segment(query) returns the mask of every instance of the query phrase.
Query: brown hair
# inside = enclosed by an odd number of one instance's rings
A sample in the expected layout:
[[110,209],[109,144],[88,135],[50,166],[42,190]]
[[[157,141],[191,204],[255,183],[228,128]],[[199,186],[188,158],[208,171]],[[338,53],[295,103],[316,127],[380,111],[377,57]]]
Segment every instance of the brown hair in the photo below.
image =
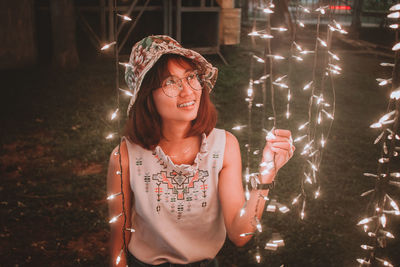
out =
[[[167,65],[169,60],[173,60],[183,67],[184,62],[188,63],[193,69],[197,69],[195,64],[190,60],[182,56],[174,54],[165,54],[156,63],[147,73],[144,78],[136,100],[131,109],[125,125],[124,135],[128,137],[133,142],[141,146],[146,149],[153,150],[158,144],[162,137],[162,120],[156,108],[153,97],[152,91],[160,87],[163,80],[170,75]],[[200,135],[204,132],[207,136],[215,126],[217,119],[217,112],[209,97],[209,88],[205,87],[202,92],[197,118],[192,121],[192,126],[186,137]]]

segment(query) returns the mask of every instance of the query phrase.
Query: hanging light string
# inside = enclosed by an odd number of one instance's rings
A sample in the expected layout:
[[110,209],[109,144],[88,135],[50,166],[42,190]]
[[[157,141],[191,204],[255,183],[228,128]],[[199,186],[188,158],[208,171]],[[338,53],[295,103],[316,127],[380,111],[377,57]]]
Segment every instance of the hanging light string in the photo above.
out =
[[119,88],[119,65],[126,67],[131,65],[128,63],[123,63],[119,62],[119,55],[118,34],[117,27],[118,17],[126,21],[132,21],[129,17],[125,15],[118,14],[117,5],[117,1],[113,0],[113,7],[114,35],[112,36],[113,40],[111,42],[101,47],[101,51],[106,50],[112,47],[114,48],[115,68],[115,83],[116,97],[117,107],[111,115],[111,120],[117,119],[117,132],[109,133],[105,139],[112,139],[117,136],[118,136],[120,140],[117,147],[117,151],[113,155],[118,157],[118,169],[115,174],[119,176],[120,180],[120,192],[113,193],[107,197],[107,201],[113,201],[116,197],[121,196],[122,206],[122,213],[113,216],[109,221],[110,224],[116,222],[122,217],[123,221],[122,232],[123,243],[120,251],[118,255],[115,260],[115,264],[119,265],[123,256],[123,252],[125,252],[125,257],[127,254],[127,248],[125,232],[126,231],[134,232],[134,229],[126,227],[127,218],[125,206],[125,200],[123,178],[123,174],[121,154],[121,146],[122,142],[120,122],[120,116],[118,116],[120,108],[120,93],[122,92],[129,96],[133,95],[130,90],[126,90]]
[[[336,99],[333,78],[333,74],[340,74],[341,68],[334,64],[333,60],[340,60],[331,50],[333,32],[337,31],[343,34],[347,34],[333,18],[334,13],[328,9],[333,4],[331,0],[328,6],[321,6],[312,11],[302,6],[297,7],[305,13],[317,15],[316,36],[314,50],[310,51],[304,50],[298,43],[294,43],[295,50],[299,51],[299,55],[291,55],[297,60],[302,59],[301,55],[314,54],[312,76],[312,80],[305,84],[303,91],[311,91],[308,109],[308,120],[299,127],[299,136],[295,138],[294,142],[306,142],[301,153],[305,158],[300,183],[300,192],[292,201],[292,205],[297,205],[302,199],[302,204],[299,208],[300,212],[300,218],[304,220],[306,203],[308,196],[307,192],[312,191],[316,200],[320,195],[320,182],[317,173],[319,170],[326,141],[330,134],[333,123]],[[325,41],[320,33],[321,18],[328,13],[329,16],[326,37]],[[324,97],[325,87],[329,78],[332,99],[329,103]],[[317,79],[317,69],[319,61],[322,66],[321,77]],[[302,133],[303,128],[307,130],[306,134]],[[327,125],[322,121],[329,121]]]
[[[399,75],[400,65],[400,41],[399,43],[400,4],[396,4],[391,7],[387,17],[394,22],[388,26],[395,31],[395,44],[392,49],[395,53],[394,58],[394,64],[390,63],[381,63],[380,65],[384,67],[393,67],[391,83],[391,93],[386,112],[377,122],[373,123],[370,127],[375,129],[379,129],[382,131],[373,142],[381,146],[380,158],[378,160],[377,173],[364,173],[364,176],[371,178],[375,180],[375,184],[374,188],[361,194],[362,197],[372,195],[366,210],[367,216],[359,221],[357,225],[362,226],[364,231],[369,238],[368,244],[362,244],[361,248],[366,250],[366,257],[356,259],[360,266],[394,266],[389,260],[379,255],[386,246],[386,240],[396,238],[387,228],[387,224],[393,227],[388,222],[392,215],[399,216],[400,214],[399,206],[394,199],[390,196],[388,191],[390,186],[394,186],[400,188],[400,170],[399,166],[400,140],[400,129],[399,125],[400,109],[400,79]],[[384,86],[388,84],[378,80],[380,86]]]
[[[235,126],[233,130],[239,130],[246,126],[249,127],[248,132],[250,137],[252,134],[252,108],[254,101],[254,87],[261,84],[263,99],[262,103],[257,103],[255,107],[262,107],[261,125],[264,132],[269,139],[273,134],[273,130],[276,126],[277,114],[276,116],[274,97],[274,85],[280,86],[286,88],[282,80],[288,75],[285,75],[274,80],[273,77],[273,60],[285,59],[281,56],[272,54],[271,44],[270,39],[275,38],[271,33],[272,31],[283,32],[287,30],[284,28],[271,28],[270,16],[273,12],[274,6],[272,1],[268,0],[258,4],[260,5],[256,8],[266,14],[266,23],[265,30],[260,31],[256,31],[256,24],[254,19],[252,32],[248,34],[252,38],[253,50],[255,47],[255,38],[264,39],[264,51],[263,58],[253,53],[251,56],[249,84],[246,100],[248,103],[248,124],[244,126]],[[253,235],[257,245],[260,241],[260,236],[263,230],[262,224],[258,216],[261,200],[269,201],[266,211],[270,212],[275,212],[278,208],[283,214],[290,210],[284,205],[279,203],[275,200],[271,200],[266,196],[258,194],[252,225],[256,230],[252,233],[243,233],[241,236]],[[244,216],[246,204],[250,197],[249,184],[250,179],[256,179],[260,184],[259,176],[275,170],[274,160],[270,163],[262,162],[258,168],[265,168],[262,173],[250,171],[250,153],[252,150],[252,140],[249,136],[247,146],[247,157],[245,177],[245,197],[246,201],[241,211],[241,216]],[[269,87],[271,94],[271,104],[273,116],[268,119],[273,121],[273,126],[271,131],[266,130],[266,125],[265,120],[266,116],[267,96],[267,87]],[[276,250],[278,246],[283,246],[284,242],[278,233],[274,233],[271,239],[265,245],[264,249],[271,250]],[[263,76],[256,80],[253,78],[255,66],[259,63],[263,64]],[[262,259],[259,245],[258,244],[254,252],[255,262],[260,263]],[[261,149],[252,151],[254,155],[260,154]]]

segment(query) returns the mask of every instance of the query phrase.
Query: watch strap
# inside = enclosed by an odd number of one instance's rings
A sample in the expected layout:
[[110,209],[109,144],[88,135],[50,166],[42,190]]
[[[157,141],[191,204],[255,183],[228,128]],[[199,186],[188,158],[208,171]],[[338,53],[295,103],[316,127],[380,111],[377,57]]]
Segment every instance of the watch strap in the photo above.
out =
[[259,184],[257,184],[257,190],[267,190],[272,189],[274,188],[274,184],[275,184],[273,180],[271,183]]

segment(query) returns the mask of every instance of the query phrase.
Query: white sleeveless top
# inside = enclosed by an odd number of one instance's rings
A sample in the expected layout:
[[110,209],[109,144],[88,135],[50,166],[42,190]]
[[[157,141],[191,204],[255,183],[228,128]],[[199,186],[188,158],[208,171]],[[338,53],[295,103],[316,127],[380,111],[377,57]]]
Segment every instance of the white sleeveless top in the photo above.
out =
[[175,165],[169,157],[162,150],[158,145],[154,151],[147,150],[131,142],[125,138],[128,150],[130,175],[130,183],[134,196],[132,208],[132,226],[136,231],[132,233],[128,248],[135,257],[146,263],[155,265],[167,262],[178,264],[185,264],[202,260],[214,258],[221,248],[225,240],[226,232],[222,211],[218,195],[218,177],[223,164],[226,136],[224,130],[214,128],[207,138],[203,133],[200,151],[197,155],[193,165]]

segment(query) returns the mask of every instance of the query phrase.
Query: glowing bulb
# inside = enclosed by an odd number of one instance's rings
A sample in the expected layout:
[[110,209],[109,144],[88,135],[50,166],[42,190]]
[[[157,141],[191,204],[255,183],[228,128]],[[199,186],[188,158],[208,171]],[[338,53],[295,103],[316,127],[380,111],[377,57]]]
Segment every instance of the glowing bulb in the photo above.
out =
[[312,81],[308,83],[303,87],[303,90],[308,90],[311,86],[313,83],[313,81]]
[[274,38],[272,35],[268,34],[262,34],[261,37],[263,39],[270,39]]
[[399,24],[392,24],[388,26],[392,29],[398,29],[399,28]]
[[114,133],[110,133],[110,134],[106,136],[106,139],[112,139],[114,137]]
[[264,8],[263,11],[265,13],[270,14],[275,13],[270,9],[268,8]]
[[321,112],[319,112],[317,122],[319,124],[321,124],[322,119],[321,114]]
[[305,215],[305,200],[303,200],[302,210],[301,211],[300,216],[302,220],[304,219]]
[[119,65],[121,65],[125,67],[133,67],[130,63],[120,62],[119,61]]
[[132,91],[126,90],[119,88],[119,90],[125,93],[125,95],[132,97],[135,95],[131,92]]
[[118,175],[121,175],[123,173],[120,171],[116,171],[117,176]]
[[314,196],[315,200],[316,199],[320,196],[320,189],[319,186],[317,191],[315,191]]
[[245,237],[246,236],[253,235],[256,233],[251,232],[253,233],[244,233],[240,234],[240,237]]
[[387,17],[390,18],[400,18],[400,12],[395,12],[388,14]]
[[299,26],[303,28],[305,27],[305,24],[303,22],[299,21],[298,22]]
[[370,264],[370,262],[363,259],[357,259],[357,263],[358,262],[361,264]]
[[303,57],[302,59],[301,57],[292,55],[292,57],[296,59],[298,61],[303,61]]
[[256,62],[265,63],[265,60],[255,55],[253,55],[253,59],[254,58],[258,61]]
[[133,20],[129,17],[125,15],[118,14],[116,15],[120,17],[124,20],[127,21],[131,21]]
[[296,142],[294,143],[298,142],[307,137],[307,135],[305,135],[295,138],[294,142]]
[[294,40],[293,43],[298,51],[302,51],[303,50],[300,45],[298,45]]
[[287,77],[287,75],[285,75],[278,77],[275,81],[275,82],[279,82],[283,80],[283,79]]
[[281,27],[271,27],[271,30],[282,32],[287,31],[287,28]]
[[250,198],[250,190],[249,192],[248,188],[246,188],[245,195],[246,200],[248,201]]
[[374,248],[371,246],[365,245],[361,245],[361,249],[362,248],[365,250],[371,250]]
[[332,115],[323,109],[321,110],[328,118],[333,120],[334,118]]
[[391,6],[389,10],[392,11],[399,11],[400,9],[400,4],[396,4],[392,6],[392,8]]
[[396,66],[392,63],[389,63],[384,62],[380,63],[380,66],[387,67],[392,67]]
[[118,108],[112,113],[111,118],[111,120],[114,120],[117,116],[119,109]]
[[234,130],[240,130],[244,128],[245,127],[247,126],[245,125],[238,125],[240,126],[236,126],[231,129]]
[[253,88],[251,87],[247,89],[247,91],[248,97],[252,97],[253,95]]
[[326,142],[324,139],[324,138],[323,134],[321,137],[321,141],[320,142],[322,147],[324,147]]
[[307,160],[307,161],[310,165],[311,167],[314,171],[318,171],[318,169],[311,161]]
[[[400,42],[396,44],[392,47],[393,52],[394,51],[396,51],[400,50]],[[400,13],[400,12],[398,12],[396,13]]]
[[328,51],[328,54],[334,59],[338,61],[341,59],[336,55],[330,51]]
[[293,205],[297,203],[299,198],[301,197],[301,194],[300,194],[293,199],[291,204]]
[[119,217],[123,215],[122,214],[121,212],[119,215],[113,217],[109,222],[109,223],[113,223],[116,222]]
[[121,194],[121,192],[117,193],[116,193],[108,196],[107,199],[107,200],[111,200],[115,198],[117,196]]
[[400,90],[395,90],[397,91],[393,91],[390,96],[391,99],[394,99],[399,100],[400,98]]
[[308,174],[304,173],[305,177],[306,177],[305,182],[311,184],[312,184],[312,182],[311,178]]
[[261,256],[258,254],[255,255],[255,256],[257,263],[260,263],[261,261]]
[[101,48],[101,50],[105,50],[111,47],[111,46],[116,44],[116,41],[114,41],[110,43],[105,45]]
[[242,208],[240,211],[240,217],[242,217],[245,213],[245,208]]
[[256,31],[252,31],[254,32],[251,32],[247,35],[250,36],[260,36],[260,34]]
[[380,221],[383,228],[387,227],[386,226],[387,219],[386,218],[385,214],[382,214],[380,218]]
[[262,232],[262,227],[261,223],[257,217],[256,216],[254,217],[256,222],[256,227],[259,232]]
[[334,25],[335,23],[336,28],[341,29],[342,29],[341,25],[334,20],[333,21]]
[[327,47],[327,43],[321,39],[319,38],[316,39],[320,42],[320,43],[322,46]]
[[305,125],[306,127],[309,123],[309,121],[299,126],[298,130],[301,130],[305,128]]
[[126,230],[131,232],[131,233],[135,232],[135,229],[131,228],[126,228]]
[[282,83],[273,82],[273,84],[282,88],[288,88],[288,86],[286,84]]
[[357,223],[357,225],[361,225],[366,224],[372,221],[373,219],[373,217],[368,217],[370,218],[365,218],[361,220]]
[[118,265],[120,263],[123,250],[121,249],[120,253],[119,254],[116,259],[116,265]]
[[307,8],[303,6],[299,5],[300,8],[306,13],[310,13],[310,10]]
[[314,51],[310,51],[304,50],[299,53],[301,54],[305,54],[303,55],[310,54],[314,53]]

